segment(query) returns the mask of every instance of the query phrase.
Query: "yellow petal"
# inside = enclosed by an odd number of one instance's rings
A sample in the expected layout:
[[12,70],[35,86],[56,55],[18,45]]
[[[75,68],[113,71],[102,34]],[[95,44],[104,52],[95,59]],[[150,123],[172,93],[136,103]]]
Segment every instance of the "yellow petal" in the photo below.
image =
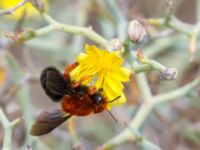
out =
[[108,99],[108,101],[112,100],[121,95],[122,91],[117,91],[113,90],[113,88],[109,85],[105,83],[103,85],[103,91]]
[[98,90],[99,89],[102,87],[104,79],[104,72],[102,72],[98,77],[97,82],[96,80],[95,86]]
[[91,56],[98,56],[99,54],[99,49],[94,45],[86,45],[85,48],[86,54],[90,55]]
[[79,62],[80,64],[85,61],[82,60],[87,60],[87,56],[88,57],[85,53],[80,53],[76,60],[78,61],[76,62]]
[[111,89],[117,93],[122,91],[123,90],[123,86],[121,82],[119,80],[112,78],[109,76],[107,76],[104,81],[105,83],[104,84],[108,85],[110,88]]
[[126,68],[122,67],[120,68],[117,70],[116,70],[111,74],[109,75],[113,77],[111,78],[124,82],[126,82],[130,80],[129,78],[130,76],[130,70]]

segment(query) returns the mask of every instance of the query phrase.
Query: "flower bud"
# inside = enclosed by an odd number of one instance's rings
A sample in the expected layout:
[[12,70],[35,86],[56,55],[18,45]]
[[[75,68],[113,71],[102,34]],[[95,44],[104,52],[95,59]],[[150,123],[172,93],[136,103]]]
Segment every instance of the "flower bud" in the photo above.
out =
[[13,33],[6,33],[5,36],[10,39],[16,42],[17,43],[22,43],[28,39],[34,37],[35,35],[35,31],[32,29],[24,29],[24,30],[19,32]]
[[139,42],[143,40],[143,39],[146,35],[146,31],[144,27],[136,20],[134,20],[130,22],[128,28],[128,35],[130,39],[134,42]]
[[174,68],[166,68],[165,70],[161,71],[160,75],[160,79],[163,80],[172,80],[176,79],[177,75],[177,70]]
[[124,48],[122,42],[118,39],[113,39],[110,41],[109,42],[106,46],[106,49],[111,52],[114,51],[118,51],[118,50],[122,52],[123,52]]
[[145,64],[146,64],[150,61],[149,60],[144,54],[141,49],[138,49],[136,52],[137,59],[138,59],[140,63]]

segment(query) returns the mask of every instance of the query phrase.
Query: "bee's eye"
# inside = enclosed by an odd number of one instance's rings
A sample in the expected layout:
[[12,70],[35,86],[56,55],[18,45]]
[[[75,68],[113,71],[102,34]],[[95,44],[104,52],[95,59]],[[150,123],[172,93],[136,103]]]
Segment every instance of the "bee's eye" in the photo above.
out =
[[91,96],[91,97],[95,102],[97,104],[101,104],[103,101],[103,96],[98,93],[96,93]]

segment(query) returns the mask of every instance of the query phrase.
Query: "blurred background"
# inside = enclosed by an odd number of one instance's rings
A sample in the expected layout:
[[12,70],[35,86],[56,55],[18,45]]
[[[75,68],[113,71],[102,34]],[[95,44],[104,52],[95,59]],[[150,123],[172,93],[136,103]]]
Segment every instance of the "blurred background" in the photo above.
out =
[[[59,105],[52,102],[44,93],[40,85],[39,78],[41,70],[47,66],[53,65],[63,70],[65,66],[75,61],[77,55],[84,50],[84,43],[94,43],[80,35],[75,35],[68,33],[60,32],[52,32],[40,37],[36,37],[21,44],[17,44],[2,34],[5,33],[16,33],[28,28],[35,30],[45,27],[47,23],[32,6],[28,6],[28,8],[24,13],[20,12],[13,16],[8,15],[0,16],[0,106],[3,110],[10,121],[23,116],[24,121],[18,125],[13,129],[12,144],[13,150],[24,149],[33,138],[28,133],[30,126],[40,111],[53,107],[59,107]],[[151,71],[146,73],[148,78],[149,84],[153,94],[163,93],[171,90],[190,82],[200,74],[200,61],[199,40],[197,40],[197,47],[194,58],[191,62],[189,49],[190,45],[188,36],[169,27],[163,26],[157,27],[146,22],[148,18],[164,18],[167,12],[166,3],[162,0],[83,0],[48,0],[47,5],[48,13],[56,20],[65,24],[84,26],[91,26],[98,33],[109,40],[117,38],[123,41],[127,38],[127,26],[129,21],[135,19],[139,19],[148,32],[148,36],[141,45],[136,45],[132,44],[129,49],[133,51],[140,46],[148,57],[157,61],[169,67],[177,68],[178,72],[178,76],[176,80],[170,81],[160,81],[159,74],[157,71]],[[142,127],[142,131],[143,135],[164,150],[200,150],[200,89],[198,86],[186,96],[158,106],[153,111],[147,118]],[[106,142],[125,128],[122,124],[115,122],[107,111],[100,114],[92,115],[85,117],[77,117],[75,120],[75,128],[79,139],[84,149],[88,150],[92,150]],[[30,145],[32,149],[55,150],[71,150],[73,147],[73,142],[65,123],[47,135],[34,139],[35,142]],[[130,82],[125,85],[125,90],[127,99],[127,103],[120,107],[114,107],[111,111],[120,122],[130,122],[141,103],[141,97],[133,75]],[[200,7],[198,0],[175,0],[173,6],[173,12],[175,16],[187,25],[191,26],[198,23],[198,11]],[[125,150],[141,149],[140,145],[134,142],[128,142],[115,147],[116,150],[124,149]],[[11,0],[0,0],[0,10],[10,8],[7,5]],[[3,142],[4,136],[3,127],[0,124],[0,148]]]

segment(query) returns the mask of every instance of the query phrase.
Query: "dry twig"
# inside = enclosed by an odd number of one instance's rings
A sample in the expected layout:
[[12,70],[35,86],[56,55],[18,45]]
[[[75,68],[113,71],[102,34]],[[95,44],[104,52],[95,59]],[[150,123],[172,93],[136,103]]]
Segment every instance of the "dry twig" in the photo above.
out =
[[0,16],[9,14],[13,14],[14,10],[15,11],[22,6],[27,2],[30,0],[24,0],[22,1],[15,6],[9,9],[5,10],[1,10],[0,12]]

